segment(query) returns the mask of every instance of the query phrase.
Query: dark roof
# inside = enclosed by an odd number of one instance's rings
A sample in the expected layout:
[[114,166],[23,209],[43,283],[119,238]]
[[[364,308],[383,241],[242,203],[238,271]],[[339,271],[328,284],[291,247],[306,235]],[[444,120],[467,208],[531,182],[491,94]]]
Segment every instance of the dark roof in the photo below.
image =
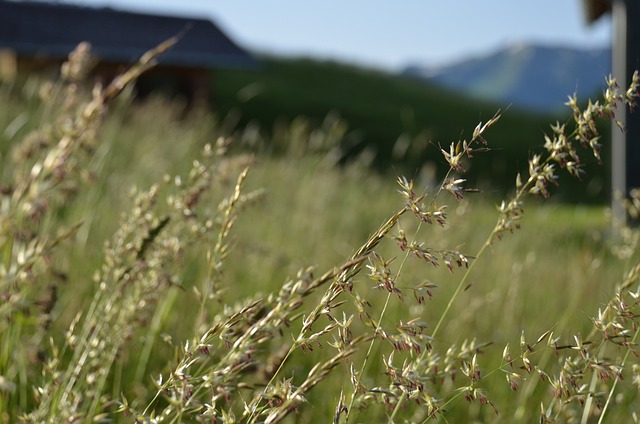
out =
[[610,11],[612,7],[611,0],[583,0],[583,4],[587,21],[590,23],[595,21],[601,17],[601,16]]
[[40,56],[61,59],[65,58],[80,41],[89,41],[97,57],[103,62],[132,63],[148,50],[189,27],[181,40],[170,50],[160,57],[159,64],[195,68],[255,66],[256,61],[232,41],[211,21],[204,19],[163,16],[121,11],[108,8],[94,8],[56,3],[36,2],[17,2],[0,0],[0,48],[10,48],[21,56]]

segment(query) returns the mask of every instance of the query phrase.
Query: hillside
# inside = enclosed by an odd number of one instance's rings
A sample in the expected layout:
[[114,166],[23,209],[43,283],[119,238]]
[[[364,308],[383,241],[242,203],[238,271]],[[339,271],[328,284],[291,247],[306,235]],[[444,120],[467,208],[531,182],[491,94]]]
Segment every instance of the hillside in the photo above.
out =
[[[423,164],[429,162],[437,167],[440,177],[446,169],[446,164],[437,146],[447,147],[452,141],[468,138],[479,121],[485,121],[492,117],[498,109],[497,105],[471,99],[439,87],[406,77],[329,62],[321,62],[308,59],[284,59],[268,57],[263,59],[263,66],[260,70],[217,72],[214,84],[215,105],[220,119],[224,120],[231,112],[239,118],[235,128],[242,128],[249,122],[257,123],[264,133],[271,134],[278,122],[287,122],[299,116],[306,116],[317,125],[331,112],[338,113],[347,123],[350,129],[342,143],[343,152],[348,156],[367,149],[375,152],[374,164],[379,169],[415,176]],[[473,183],[491,187],[496,192],[510,190],[517,171],[522,171],[531,152],[539,150],[550,124],[563,115],[543,115],[510,108],[489,134],[490,147],[495,151],[476,156],[467,176]],[[603,198],[603,175],[601,170],[594,175],[600,181],[591,185],[601,187],[591,191],[592,198]],[[411,145],[393,150],[401,134]],[[582,195],[565,185],[567,197]],[[404,150],[407,154],[396,154]]]
[[558,111],[567,96],[575,91],[583,98],[599,91],[604,87],[604,77],[611,72],[611,51],[607,48],[588,50],[574,48],[526,44],[518,44],[503,48],[489,54],[471,58],[442,67],[432,68],[427,66],[415,65],[408,66],[403,73],[407,75],[416,76],[428,82],[465,93],[475,98],[494,102],[501,105],[514,105],[536,111]]

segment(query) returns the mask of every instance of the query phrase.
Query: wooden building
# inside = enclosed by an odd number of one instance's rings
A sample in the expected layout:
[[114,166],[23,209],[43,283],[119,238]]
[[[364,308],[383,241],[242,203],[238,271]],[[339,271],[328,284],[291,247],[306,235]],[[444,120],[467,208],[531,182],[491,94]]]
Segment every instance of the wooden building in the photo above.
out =
[[139,89],[144,92],[148,87],[163,84],[164,88],[183,95],[190,100],[208,97],[209,89],[208,85],[212,69],[227,68],[253,67],[258,64],[255,59],[231,40],[212,22],[206,19],[165,16],[137,13],[106,8],[92,8],[59,3],[0,0],[0,78],[11,78],[20,72],[59,67],[79,42],[88,41],[98,61],[97,73],[104,78],[113,77],[115,73],[134,62],[145,52],[165,40],[187,29],[184,35],[174,47],[159,58],[158,65],[139,81]]
[[[611,12],[613,24],[612,73],[621,87],[628,87],[635,69],[640,69],[640,0],[583,0],[587,21],[592,22]],[[624,133],[618,129],[614,122],[612,133],[612,190],[614,197],[612,204],[614,217],[621,220],[627,218],[623,208],[615,198],[616,192],[628,196],[631,190],[640,188],[640,112],[631,113],[627,108],[620,107],[617,118],[624,123],[627,129]]]

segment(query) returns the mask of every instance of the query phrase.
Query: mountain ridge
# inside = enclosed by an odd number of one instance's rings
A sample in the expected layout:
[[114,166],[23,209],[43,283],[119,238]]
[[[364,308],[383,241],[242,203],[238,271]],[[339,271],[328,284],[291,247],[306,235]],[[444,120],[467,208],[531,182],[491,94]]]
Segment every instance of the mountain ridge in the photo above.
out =
[[576,91],[579,98],[585,98],[605,87],[605,78],[611,71],[611,49],[607,47],[589,49],[528,43],[520,43],[503,47],[487,54],[472,57],[447,65],[436,67],[429,67],[411,63],[401,73],[405,75],[418,78],[427,82],[466,94],[477,99],[496,103],[502,107],[510,106],[540,112],[555,112],[561,109],[568,96]]

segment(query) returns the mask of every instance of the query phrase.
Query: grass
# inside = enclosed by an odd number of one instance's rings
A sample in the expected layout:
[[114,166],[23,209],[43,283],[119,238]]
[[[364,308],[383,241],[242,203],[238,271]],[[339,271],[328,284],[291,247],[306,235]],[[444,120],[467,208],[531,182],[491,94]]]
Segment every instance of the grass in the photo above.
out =
[[[320,126],[327,116],[341,119],[345,134],[340,143],[341,155],[345,157],[367,150],[376,169],[398,173],[417,178],[424,163],[436,171],[437,178],[443,178],[449,167],[440,154],[438,143],[447,145],[449,140],[469,138],[478,122],[487,120],[495,114],[497,107],[468,98],[414,79],[346,65],[309,59],[287,59],[263,57],[260,70],[218,71],[213,79],[214,106],[220,117],[226,117],[226,132],[232,135],[235,122],[241,128],[256,127],[269,142],[262,148],[281,154],[289,148],[281,134],[293,119],[304,119],[313,127]],[[537,150],[550,122],[569,120],[570,113],[538,115],[512,108],[501,118],[501,124],[492,130],[491,154],[478,153],[469,164],[465,178],[497,197],[505,196],[510,191],[513,177],[527,163],[528,155]],[[566,201],[598,203],[609,201],[607,166],[599,166],[594,159],[583,157],[588,173],[582,183],[560,176],[564,190],[556,195]],[[608,121],[601,131],[608,133]],[[603,156],[608,157],[606,146]]]
[[[207,111],[195,110],[185,118],[179,104],[160,99],[132,103],[123,85],[91,90],[83,87],[81,67],[70,66],[59,82],[36,89],[40,82],[0,86],[0,97],[9,106],[1,112],[3,173],[0,218],[0,291],[3,297],[0,326],[0,422],[338,422],[627,422],[637,414],[636,299],[640,275],[634,228],[615,238],[604,207],[543,202],[562,166],[573,170],[574,152],[560,128],[552,133],[542,154],[523,158],[520,181],[502,206],[491,194],[464,191],[467,183],[446,178],[431,188],[401,177],[370,171],[366,154],[343,166],[336,166],[336,149],[346,135],[339,121],[328,119],[316,125],[297,119],[278,130],[282,154],[254,153],[246,147],[257,140],[252,130],[239,131],[231,144],[226,126]],[[461,176],[461,158],[491,139],[504,120],[495,116],[457,147],[442,140],[445,162]],[[575,108],[575,121],[566,130],[597,149],[587,116]],[[635,90],[617,97],[612,94],[588,112],[607,114],[612,101],[634,101]],[[143,61],[122,78],[128,82],[148,65]],[[86,55],[81,49],[70,61],[81,66]]]

